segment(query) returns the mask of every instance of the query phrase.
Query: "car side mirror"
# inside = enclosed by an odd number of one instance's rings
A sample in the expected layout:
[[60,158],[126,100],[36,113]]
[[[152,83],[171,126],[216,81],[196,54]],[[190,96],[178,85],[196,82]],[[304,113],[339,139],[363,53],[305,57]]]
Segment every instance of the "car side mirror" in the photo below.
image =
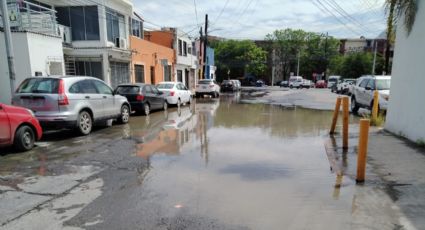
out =
[[366,90],[372,90],[371,87],[367,87],[369,86],[365,87]]
[[158,94],[161,95],[163,95],[165,93],[161,91],[160,90]]

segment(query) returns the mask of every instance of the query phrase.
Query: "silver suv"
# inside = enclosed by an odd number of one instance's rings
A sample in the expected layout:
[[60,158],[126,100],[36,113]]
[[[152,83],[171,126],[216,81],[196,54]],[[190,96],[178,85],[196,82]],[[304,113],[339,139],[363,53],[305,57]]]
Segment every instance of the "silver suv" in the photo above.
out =
[[377,90],[379,94],[379,98],[378,105],[379,110],[386,110],[388,106],[389,95],[390,93],[391,76],[378,76],[366,75],[368,76],[363,76],[358,79],[356,85],[353,87],[351,99],[351,111],[356,114],[360,108],[366,108],[371,109],[373,105],[373,95],[375,90]]
[[128,123],[130,114],[130,105],[125,97],[114,94],[112,89],[102,81],[94,77],[78,76],[50,76],[48,77],[33,77],[24,80],[16,91],[15,95],[12,99],[12,104],[28,108],[34,112],[36,117],[44,129],[55,128],[76,128],[82,135],[86,135],[90,133],[94,124],[112,119],[116,119],[121,123]]

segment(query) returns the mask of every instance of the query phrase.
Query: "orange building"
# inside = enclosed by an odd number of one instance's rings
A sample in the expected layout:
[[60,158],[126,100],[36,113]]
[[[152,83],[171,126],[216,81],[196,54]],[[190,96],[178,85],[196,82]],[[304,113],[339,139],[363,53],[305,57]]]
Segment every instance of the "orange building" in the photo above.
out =
[[174,50],[165,46],[153,43],[144,39],[143,32],[143,22],[140,17],[132,18],[132,32],[130,36],[130,46],[132,51],[131,70],[132,68],[131,81],[134,83],[139,83],[156,84],[162,81],[174,81],[173,72],[175,61],[175,57]]

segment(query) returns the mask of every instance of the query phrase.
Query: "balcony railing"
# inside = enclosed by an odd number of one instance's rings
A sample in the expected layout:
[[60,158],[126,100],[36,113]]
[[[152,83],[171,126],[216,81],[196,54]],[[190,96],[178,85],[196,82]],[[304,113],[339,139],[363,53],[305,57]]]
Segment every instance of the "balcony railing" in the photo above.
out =
[[[12,31],[30,31],[35,32],[52,35],[60,35],[56,21],[56,14],[55,16],[56,11],[52,9],[35,4],[25,1],[19,1],[17,9],[18,9],[17,16],[19,21],[18,26],[11,27]],[[3,27],[3,26],[0,19],[0,26]]]

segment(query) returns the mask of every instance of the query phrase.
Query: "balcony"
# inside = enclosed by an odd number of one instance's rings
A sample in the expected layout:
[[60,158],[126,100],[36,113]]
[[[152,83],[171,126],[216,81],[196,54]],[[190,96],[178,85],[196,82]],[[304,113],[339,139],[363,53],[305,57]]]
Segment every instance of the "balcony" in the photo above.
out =
[[[60,35],[58,29],[56,21],[56,11],[52,9],[35,4],[26,1],[22,1],[17,4],[17,14],[16,12],[17,20],[17,25],[11,25],[11,31],[28,31],[45,34],[58,36]],[[0,21],[0,26],[3,27],[1,20]]]

